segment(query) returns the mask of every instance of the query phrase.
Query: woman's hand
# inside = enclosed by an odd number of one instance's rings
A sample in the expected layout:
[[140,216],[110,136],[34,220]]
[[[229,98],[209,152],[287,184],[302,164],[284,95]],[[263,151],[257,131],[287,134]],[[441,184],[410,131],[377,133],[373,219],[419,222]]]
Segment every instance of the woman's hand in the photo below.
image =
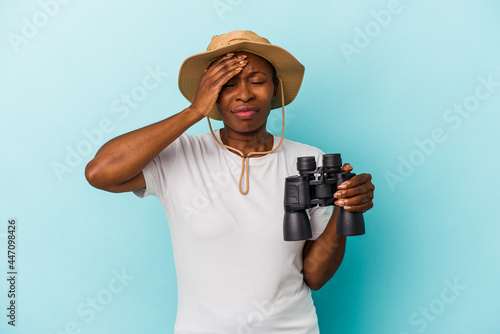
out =
[[[370,174],[359,174],[344,182],[338,186],[338,191],[333,195],[337,200],[334,205],[342,207],[348,211],[357,212],[365,212],[373,207],[374,190],[375,188],[371,181],[372,178]],[[341,171],[348,172],[353,171],[353,167],[349,164],[344,164]]]
[[197,92],[191,106],[198,113],[205,117],[209,115],[219,96],[219,94],[223,86],[233,77],[240,73],[241,71],[247,63],[245,59],[246,55],[235,56],[233,52],[221,57],[213,63],[210,66],[202,76],[201,76]]

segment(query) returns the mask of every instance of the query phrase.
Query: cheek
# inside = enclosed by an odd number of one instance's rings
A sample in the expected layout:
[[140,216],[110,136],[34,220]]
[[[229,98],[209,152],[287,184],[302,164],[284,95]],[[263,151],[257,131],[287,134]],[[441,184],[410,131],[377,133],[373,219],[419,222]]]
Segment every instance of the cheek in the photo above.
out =
[[262,97],[262,100],[266,102],[270,105],[272,100],[274,96],[274,86],[272,85],[265,85],[259,90]]
[[226,92],[221,91],[216,101],[216,106],[220,109],[226,109],[229,103],[228,101],[230,100],[229,94]]

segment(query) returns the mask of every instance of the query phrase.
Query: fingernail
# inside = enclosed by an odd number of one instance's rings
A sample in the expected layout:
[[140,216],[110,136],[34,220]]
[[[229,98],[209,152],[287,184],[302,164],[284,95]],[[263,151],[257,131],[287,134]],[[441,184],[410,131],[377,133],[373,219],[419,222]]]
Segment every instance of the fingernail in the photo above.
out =
[[336,192],[334,195],[335,198],[340,198],[341,197],[341,193],[340,192]]
[[351,206],[344,206],[345,211],[346,210],[350,210],[351,208]]
[[338,186],[338,189],[346,189],[347,187],[347,185],[346,184],[342,184]]
[[238,58],[240,59],[244,59],[248,56],[246,55],[239,55]]
[[243,61],[239,61],[239,64],[245,64],[249,62],[245,60],[244,60]]
[[344,205],[345,202],[342,200],[340,200],[335,203],[340,206]]
[[225,56],[230,57],[231,57],[235,54],[233,53],[229,53]]

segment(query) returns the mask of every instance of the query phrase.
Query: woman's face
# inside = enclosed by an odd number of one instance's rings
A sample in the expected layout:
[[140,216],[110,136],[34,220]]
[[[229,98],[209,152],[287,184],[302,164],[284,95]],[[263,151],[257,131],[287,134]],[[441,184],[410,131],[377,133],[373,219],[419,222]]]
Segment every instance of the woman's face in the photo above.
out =
[[216,103],[224,125],[237,132],[244,133],[250,133],[265,129],[267,119],[271,109],[271,102],[276,93],[277,86],[275,84],[272,66],[264,59],[251,53],[243,52],[239,52],[235,55],[246,55],[248,62],[241,72],[229,80],[222,88]]

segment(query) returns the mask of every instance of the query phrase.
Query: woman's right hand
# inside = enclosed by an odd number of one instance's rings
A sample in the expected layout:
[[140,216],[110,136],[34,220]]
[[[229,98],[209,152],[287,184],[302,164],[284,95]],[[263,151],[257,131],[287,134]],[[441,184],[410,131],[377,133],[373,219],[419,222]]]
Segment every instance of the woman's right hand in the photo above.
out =
[[230,79],[240,73],[248,61],[245,60],[246,55],[235,56],[232,52],[221,57],[210,65],[210,66],[201,77],[195,97],[191,105],[191,108],[204,117],[208,116],[212,110],[218,98],[222,88]]

